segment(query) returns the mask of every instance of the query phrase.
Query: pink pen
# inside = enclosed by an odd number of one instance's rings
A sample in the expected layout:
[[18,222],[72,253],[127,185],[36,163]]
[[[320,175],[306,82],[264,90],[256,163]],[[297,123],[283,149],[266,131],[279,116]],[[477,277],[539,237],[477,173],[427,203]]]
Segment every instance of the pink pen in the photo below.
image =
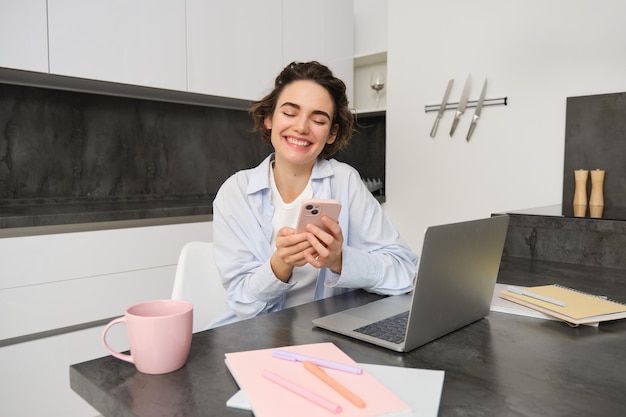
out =
[[263,370],[261,375],[265,378],[290,391],[331,412],[337,414],[342,411],[342,407],[339,405],[307,389],[268,370]]

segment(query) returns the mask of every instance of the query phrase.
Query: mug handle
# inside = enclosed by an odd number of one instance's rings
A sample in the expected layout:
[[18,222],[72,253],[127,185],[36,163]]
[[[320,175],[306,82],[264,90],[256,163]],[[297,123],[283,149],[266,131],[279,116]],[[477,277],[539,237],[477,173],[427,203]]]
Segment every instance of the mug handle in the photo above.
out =
[[106,336],[108,331],[113,325],[120,324],[126,324],[126,320],[125,315],[109,322],[104,329],[101,338],[103,344],[106,350],[113,356],[121,360],[129,362],[134,364],[134,358],[132,354],[124,354],[116,351],[111,348],[108,344],[106,340]]

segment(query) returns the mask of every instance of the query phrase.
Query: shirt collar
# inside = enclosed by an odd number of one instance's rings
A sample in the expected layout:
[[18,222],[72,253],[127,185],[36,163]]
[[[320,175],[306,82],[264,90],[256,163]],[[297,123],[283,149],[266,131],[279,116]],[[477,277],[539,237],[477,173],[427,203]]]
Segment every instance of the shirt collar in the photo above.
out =
[[[256,167],[251,169],[247,190],[247,194],[253,194],[260,191],[270,189],[269,178],[269,171],[271,162],[274,160],[276,154],[272,153]],[[311,178],[313,182],[321,181],[326,178],[331,177],[334,173],[331,165],[329,161],[319,157],[313,168]]]

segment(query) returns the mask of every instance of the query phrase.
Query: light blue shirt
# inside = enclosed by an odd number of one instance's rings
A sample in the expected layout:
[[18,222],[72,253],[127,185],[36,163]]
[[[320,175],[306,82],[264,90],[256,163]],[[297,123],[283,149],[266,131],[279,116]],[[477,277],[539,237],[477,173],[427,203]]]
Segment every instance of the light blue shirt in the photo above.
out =
[[[215,322],[213,326],[252,317],[261,313],[277,311],[283,307],[287,291],[293,284],[282,282],[274,276],[269,260],[276,248],[271,245],[273,208],[270,195],[269,168],[273,155],[269,155],[258,167],[237,172],[226,180],[218,192],[213,204],[213,232],[215,261],[227,293],[227,303],[230,311]],[[337,199],[342,205],[339,220],[344,239],[342,250],[342,274],[336,274],[327,268],[321,268],[311,301],[335,295],[358,288],[377,293],[391,295],[406,293],[412,289],[416,271],[417,257],[404,242],[378,202],[364,184],[358,172],[350,166],[335,160],[318,159],[313,169],[311,179],[314,197]]]

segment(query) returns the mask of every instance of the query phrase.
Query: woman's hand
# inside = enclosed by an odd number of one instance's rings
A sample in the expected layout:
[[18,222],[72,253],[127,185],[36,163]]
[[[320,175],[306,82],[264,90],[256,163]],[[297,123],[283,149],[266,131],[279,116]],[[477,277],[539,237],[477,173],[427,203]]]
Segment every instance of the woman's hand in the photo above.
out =
[[343,236],[341,227],[337,222],[326,216],[322,216],[322,223],[329,229],[330,233],[326,232],[317,226],[310,224],[306,226],[306,238],[312,249],[304,251],[303,254],[307,262],[318,268],[327,267],[335,273],[340,274],[342,270],[342,252]]
[[284,282],[288,282],[294,267],[305,265],[308,261],[306,257],[307,253],[310,257],[315,252],[307,238],[308,233],[302,233],[296,234],[294,228],[284,227],[278,231],[276,239],[276,250],[270,260],[270,264],[276,277]]

